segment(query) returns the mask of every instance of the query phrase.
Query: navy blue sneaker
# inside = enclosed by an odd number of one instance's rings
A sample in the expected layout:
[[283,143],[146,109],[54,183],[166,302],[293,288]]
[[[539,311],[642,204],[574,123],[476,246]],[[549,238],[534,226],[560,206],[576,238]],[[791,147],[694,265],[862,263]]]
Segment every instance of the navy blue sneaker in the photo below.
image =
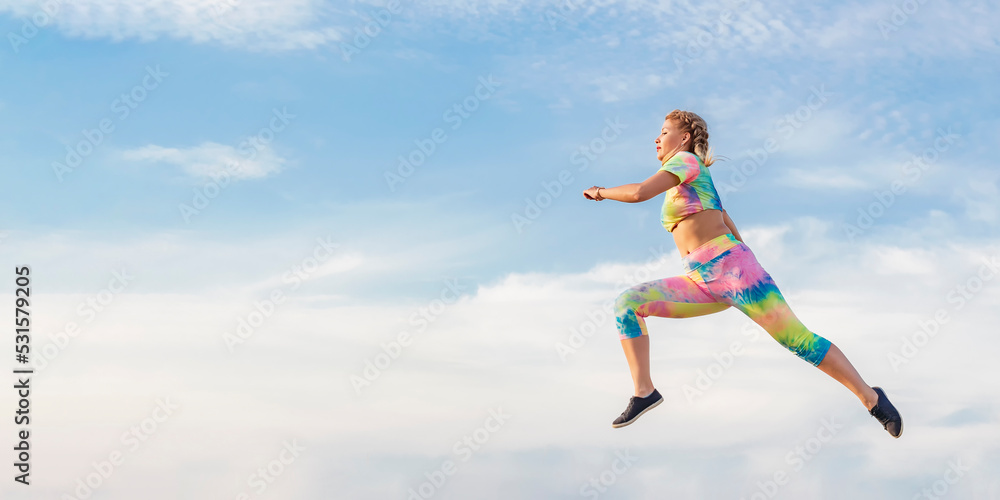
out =
[[897,438],[901,435],[903,428],[903,423],[901,417],[896,409],[888,399],[885,393],[881,387],[873,386],[872,389],[878,394],[878,403],[868,412],[879,421],[892,437]]
[[649,395],[645,397],[632,396],[625,411],[617,418],[613,421],[612,426],[615,428],[626,426],[634,422],[640,416],[649,410],[661,403],[663,399],[659,392],[654,388],[653,392]]

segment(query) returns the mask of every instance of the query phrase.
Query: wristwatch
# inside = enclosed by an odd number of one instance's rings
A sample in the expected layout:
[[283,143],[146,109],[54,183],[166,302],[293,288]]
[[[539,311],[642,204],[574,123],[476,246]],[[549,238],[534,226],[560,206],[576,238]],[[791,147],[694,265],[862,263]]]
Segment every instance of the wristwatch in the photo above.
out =
[[601,201],[605,198],[600,195],[600,189],[603,189],[603,187],[598,187],[597,191],[594,193],[598,196],[597,197],[596,201]]

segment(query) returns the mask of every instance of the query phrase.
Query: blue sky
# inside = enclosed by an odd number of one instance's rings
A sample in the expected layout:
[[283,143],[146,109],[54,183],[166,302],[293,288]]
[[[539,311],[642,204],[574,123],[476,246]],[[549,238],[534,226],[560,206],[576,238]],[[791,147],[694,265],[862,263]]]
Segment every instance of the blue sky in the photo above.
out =
[[[33,266],[38,294],[36,350],[58,345],[57,334],[74,321],[84,328],[39,374],[39,449],[63,452],[58,459],[39,454],[38,496],[66,493],[167,393],[185,409],[100,487],[106,498],[236,497],[288,439],[299,438],[309,449],[261,494],[275,498],[375,498],[403,498],[500,404],[516,415],[435,494],[435,498],[574,497],[627,446],[641,457],[602,498],[749,498],[794,444],[812,436],[832,414],[844,419],[845,429],[777,497],[909,497],[937,481],[956,453],[975,466],[949,491],[959,497],[998,498],[1000,485],[983,472],[999,465],[997,392],[983,382],[994,376],[996,282],[977,274],[999,250],[1000,161],[990,149],[998,142],[998,6],[986,1],[866,3],[720,2],[442,0],[414,3],[248,0],[44,1],[0,1],[0,144],[4,177],[0,202],[0,249],[6,263]],[[698,402],[685,401],[681,387],[754,327],[734,311],[681,322],[653,318],[654,380],[672,403],[644,416],[644,423],[603,436],[631,393],[631,382],[610,318],[571,359],[560,359],[555,348],[627,284],[680,273],[679,255],[658,220],[662,196],[641,204],[586,201],[583,189],[640,182],[658,169],[653,142],[665,115],[677,107],[705,117],[718,161],[710,169],[730,216],[804,321],[842,347],[866,379],[906,405],[908,436],[893,443],[846,389],[763,338]],[[952,317],[912,362],[894,367],[886,359],[940,308]],[[359,392],[350,382],[402,330],[417,338],[370,387]],[[226,341],[275,289],[286,297],[248,339],[234,347]],[[90,322],[80,308],[124,268],[135,276]],[[442,304],[451,279],[461,294],[420,327],[413,316]],[[373,15],[385,21],[366,46],[345,55]],[[405,157],[425,159],[397,183],[386,181]],[[196,469],[191,479],[150,492],[145,484]],[[37,498],[5,484],[4,498]],[[956,289],[976,287],[959,308]],[[889,457],[918,457],[901,470]],[[529,200],[547,205],[529,218]]]

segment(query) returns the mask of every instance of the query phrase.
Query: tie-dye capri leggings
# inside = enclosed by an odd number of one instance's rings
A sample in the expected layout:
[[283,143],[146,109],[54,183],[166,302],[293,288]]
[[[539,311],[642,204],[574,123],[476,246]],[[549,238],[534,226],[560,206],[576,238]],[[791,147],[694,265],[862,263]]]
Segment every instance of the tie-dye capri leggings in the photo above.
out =
[[793,313],[769,274],[763,269],[750,249],[731,234],[726,233],[713,239],[698,247],[681,260],[686,274],[638,284],[620,294],[615,304],[619,336],[622,340],[648,334],[644,317],[649,316],[676,318],[692,317],[718,312],[733,305],[763,328],[782,345],[801,358],[818,367],[831,345],[830,341],[808,330]]

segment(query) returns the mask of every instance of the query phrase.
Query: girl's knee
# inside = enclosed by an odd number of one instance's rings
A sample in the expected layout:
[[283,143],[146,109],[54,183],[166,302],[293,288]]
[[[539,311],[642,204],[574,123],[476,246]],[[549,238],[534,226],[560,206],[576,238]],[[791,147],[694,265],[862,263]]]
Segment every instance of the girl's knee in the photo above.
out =
[[636,293],[632,288],[621,293],[616,299],[614,308],[616,319],[616,324],[620,339],[633,338],[642,335],[644,330],[641,318],[637,315],[636,310],[638,306],[638,302],[635,298]]
[[637,292],[631,288],[620,293],[617,297],[614,304],[614,310],[617,317],[621,317],[630,311],[634,311],[638,307],[639,303],[637,299]]

